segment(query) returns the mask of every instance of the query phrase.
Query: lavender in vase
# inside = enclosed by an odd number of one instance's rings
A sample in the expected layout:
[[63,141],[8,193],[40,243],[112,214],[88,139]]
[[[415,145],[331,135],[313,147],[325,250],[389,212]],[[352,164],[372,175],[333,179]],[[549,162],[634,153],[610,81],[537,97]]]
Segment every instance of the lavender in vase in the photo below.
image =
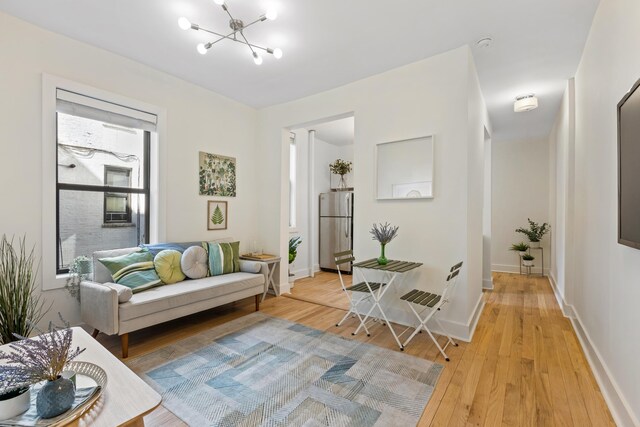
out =
[[388,223],[373,224],[373,228],[369,231],[372,235],[373,240],[377,240],[381,246],[381,254],[377,261],[379,265],[386,265],[388,261],[385,255],[385,249],[386,245],[394,239],[398,235],[398,231],[399,227],[395,225],[395,227]]

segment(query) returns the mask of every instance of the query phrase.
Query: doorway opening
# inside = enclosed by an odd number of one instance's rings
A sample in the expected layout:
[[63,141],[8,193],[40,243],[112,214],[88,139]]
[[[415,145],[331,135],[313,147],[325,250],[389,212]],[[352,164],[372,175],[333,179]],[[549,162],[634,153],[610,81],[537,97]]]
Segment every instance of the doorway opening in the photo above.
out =
[[[355,119],[353,113],[292,127],[290,132],[289,167],[289,243],[299,243],[295,250],[295,258],[289,265],[289,281],[292,297],[298,299],[339,308],[348,308],[336,271],[340,267],[344,273],[350,273],[351,265],[336,266],[333,257],[334,253],[353,249],[353,216],[355,199],[354,162]],[[340,169],[333,167],[333,173],[330,165],[341,165]]]

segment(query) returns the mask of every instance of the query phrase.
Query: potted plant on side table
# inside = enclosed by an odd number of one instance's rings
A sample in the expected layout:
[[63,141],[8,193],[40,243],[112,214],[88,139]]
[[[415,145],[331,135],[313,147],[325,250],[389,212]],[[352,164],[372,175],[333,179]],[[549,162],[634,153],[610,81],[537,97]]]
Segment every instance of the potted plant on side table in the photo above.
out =
[[535,259],[536,258],[532,255],[527,253],[528,254],[523,255],[522,258],[523,265],[526,267],[531,267],[533,266],[533,262]]
[[510,250],[514,251],[519,253],[519,256],[523,256],[528,253],[527,252],[529,249],[529,245],[523,242],[517,244],[513,244]]
[[540,248],[540,242],[544,235],[548,233],[550,229],[550,225],[548,223],[544,223],[540,225],[528,218],[529,228],[519,228],[514,231],[524,234],[528,237],[530,242],[529,246],[532,248]]

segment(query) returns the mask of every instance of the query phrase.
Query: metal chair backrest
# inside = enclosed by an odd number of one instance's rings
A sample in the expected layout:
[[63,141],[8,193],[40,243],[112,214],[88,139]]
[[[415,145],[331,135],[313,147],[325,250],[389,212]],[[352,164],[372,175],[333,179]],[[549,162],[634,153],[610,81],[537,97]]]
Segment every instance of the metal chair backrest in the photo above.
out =
[[449,274],[448,274],[442,296],[443,304],[449,302],[449,298],[453,293],[457,284],[461,268],[462,268],[463,262],[459,262],[450,268]]
[[349,250],[347,251],[339,252],[334,254],[334,258],[338,273],[342,288],[346,292],[346,286],[345,286],[341,272],[340,265],[351,262],[355,261],[353,254],[353,250]]

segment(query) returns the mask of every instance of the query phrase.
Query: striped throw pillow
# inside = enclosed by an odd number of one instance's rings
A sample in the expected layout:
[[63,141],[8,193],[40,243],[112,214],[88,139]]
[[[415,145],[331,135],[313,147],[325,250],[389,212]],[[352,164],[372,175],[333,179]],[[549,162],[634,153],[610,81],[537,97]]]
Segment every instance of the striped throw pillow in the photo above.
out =
[[211,276],[215,276],[219,275],[232,273],[240,271],[239,248],[239,242],[233,242],[231,243],[206,243],[209,262],[209,272]]
[[153,261],[153,255],[149,252],[144,250],[117,257],[99,259],[100,262],[108,269],[112,276],[115,283],[131,288],[133,293],[140,292],[163,284],[156,272]]

